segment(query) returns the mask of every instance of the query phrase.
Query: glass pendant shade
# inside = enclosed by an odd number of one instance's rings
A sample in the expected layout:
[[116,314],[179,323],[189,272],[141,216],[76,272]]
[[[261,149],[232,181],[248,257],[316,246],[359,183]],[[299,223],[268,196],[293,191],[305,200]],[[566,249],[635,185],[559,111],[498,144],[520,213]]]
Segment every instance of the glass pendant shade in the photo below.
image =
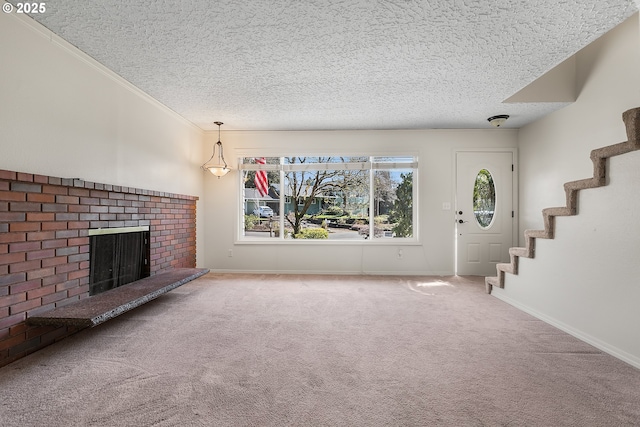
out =
[[218,177],[221,177],[227,174],[230,170],[227,166],[223,165],[213,165],[205,167],[212,173],[212,174]]

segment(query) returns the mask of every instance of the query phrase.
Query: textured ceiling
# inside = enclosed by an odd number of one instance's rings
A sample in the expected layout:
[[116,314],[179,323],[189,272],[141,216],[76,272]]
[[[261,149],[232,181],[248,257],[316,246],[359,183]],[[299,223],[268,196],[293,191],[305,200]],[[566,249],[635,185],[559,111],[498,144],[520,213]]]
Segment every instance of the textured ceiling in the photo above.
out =
[[507,104],[502,102],[637,11],[637,0],[264,0],[165,0],[149,1],[57,0],[46,2],[47,13],[33,16],[37,21],[182,116],[205,129],[214,129],[213,121],[224,121],[226,129],[267,130],[459,128],[488,128],[487,117],[498,114],[512,115],[505,127],[519,127],[567,104],[553,103],[529,103]]

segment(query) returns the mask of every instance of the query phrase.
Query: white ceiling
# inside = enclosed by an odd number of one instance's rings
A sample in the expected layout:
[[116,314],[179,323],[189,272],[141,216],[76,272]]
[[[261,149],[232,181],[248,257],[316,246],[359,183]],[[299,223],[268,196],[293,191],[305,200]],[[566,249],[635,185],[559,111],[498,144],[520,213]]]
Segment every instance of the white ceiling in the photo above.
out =
[[46,2],[47,12],[32,17],[49,29],[204,130],[216,128],[212,121],[224,121],[225,129],[262,130],[462,128],[488,128],[487,117],[498,114],[512,115],[504,127],[519,127],[561,107],[567,103],[502,103],[508,98],[637,11],[637,0],[217,0],[163,0],[151,1],[58,0]]

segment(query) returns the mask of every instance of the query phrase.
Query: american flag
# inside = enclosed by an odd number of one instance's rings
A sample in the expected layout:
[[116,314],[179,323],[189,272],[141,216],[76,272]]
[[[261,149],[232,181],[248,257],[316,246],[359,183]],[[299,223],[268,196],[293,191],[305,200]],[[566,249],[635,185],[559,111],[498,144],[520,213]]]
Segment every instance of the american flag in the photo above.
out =
[[[268,193],[268,186],[267,171],[263,170],[257,170],[255,174],[255,186],[261,196],[265,197]],[[255,160],[257,164],[266,164],[266,160],[263,156],[263,158],[256,158]]]

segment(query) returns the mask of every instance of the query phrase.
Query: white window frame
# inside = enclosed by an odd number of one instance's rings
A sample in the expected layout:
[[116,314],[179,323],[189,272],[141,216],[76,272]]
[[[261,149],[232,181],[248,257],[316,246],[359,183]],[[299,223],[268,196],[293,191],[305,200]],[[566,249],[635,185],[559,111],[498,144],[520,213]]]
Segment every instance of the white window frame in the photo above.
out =
[[[270,153],[269,150],[238,150],[238,168],[240,172],[238,176],[239,211],[235,244],[293,244],[338,245],[380,245],[419,244],[420,240],[419,235],[418,189],[419,159],[417,153],[397,152],[377,152],[365,154],[359,153],[334,153],[330,154],[322,153],[298,154],[289,153],[283,154]],[[304,170],[326,170],[335,169],[336,165],[340,165],[342,170],[366,169],[370,171],[369,176],[370,183],[369,188],[370,193],[369,198],[370,204],[374,199],[374,171],[379,170],[398,169],[409,170],[413,173],[412,182],[413,214],[412,231],[412,237],[402,238],[387,238],[383,237],[358,240],[302,239],[285,238],[282,234],[277,238],[269,238],[251,239],[243,235],[244,229],[244,188],[243,171],[267,170],[268,171],[280,171],[280,184],[284,182],[285,173],[289,171]],[[381,162],[341,163],[283,164],[282,157],[366,157],[370,159],[381,157],[412,158],[413,162],[403,162],[393,163]],[[281,164],[256,164],[242,163],[244,158],[281,157]],[[279,197],[280,212],[284,212],[285,202],[291,196]],[[369,217],[369,235],[374,236],[374,222]],[[286,226],[284,216],[280,215],[279,226],[281,230]]]

